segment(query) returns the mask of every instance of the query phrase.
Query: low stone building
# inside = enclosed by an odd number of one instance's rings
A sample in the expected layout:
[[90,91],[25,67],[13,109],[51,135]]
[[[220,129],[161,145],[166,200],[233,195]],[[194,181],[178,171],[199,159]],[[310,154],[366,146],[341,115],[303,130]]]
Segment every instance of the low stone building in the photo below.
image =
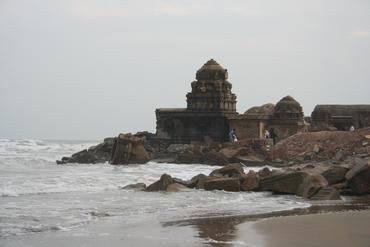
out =
[[302,108],[298,102],[288,95],[282,99],[275,105],[271,104],[267,104],[260,107],[253,107],[243,114],[236,113],[236,96],[231,92],[232,86],[228,80],[228,71],[218,64],[215,60],[211,59],[200,68],[196,74],[196,81],[191,83],[192,91],[187,94],[187,108],[164,108],[156,109],[157,126],[156,131],[157,138],[166,139],[173,143],[184,143],[210,141],[221,142],[228,141],[228,134],[230,129],[234,128],[239,139],[258,138],[263,138],[264,129],[270,130],[275,136],[277,141],[301,131],[305,131],[307,127],[303,118],[303,113]]
[[270,103],[260,106],[256,106],[249,109],[244,114],[240,114],[234,117],[230,118],[229,123],[230,127],[236,129],[239,139],[254,138],[264,138],[264,130],[268,130],[271,136],[275,138],[276,142],[280,140],[297,133],[307,131],[308,127],[307,123],[304,120],[304,116],[301,105],[296,100],[290,96],[286,96],[279,101],[276,105]]
[[370,105],[317,105],[314,109],[311,115],[311,120],[312,130],[316,131],[321,130],[329,130],[334,128],[340,130],[349,130],[350,127],[353,126],[357,129],[359,128],[370,127]]

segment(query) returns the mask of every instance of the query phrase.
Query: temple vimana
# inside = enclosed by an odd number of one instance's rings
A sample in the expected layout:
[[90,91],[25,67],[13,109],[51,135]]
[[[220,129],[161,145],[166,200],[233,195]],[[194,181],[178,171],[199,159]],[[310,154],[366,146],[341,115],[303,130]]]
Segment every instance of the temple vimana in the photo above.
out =
[[236,96],[232,91],[232,85],[228,80],[228,71],[218,64],[215,60],[211,59],[202,66],[196,73],[196,80],[191,83],[191,91],[187,95],[187,108],[164,108],[156,109],[156,115],[157,121],[156,134],[158,138],[166,139],[174,143],[185,143],[209,141],[223,142],[228,140],[228,134],[231,129],[235,129],[238,139],[263,138],[265,129],[273,133],[277,141],[299,132],[327,130],[348,130],[352,125],[356,128],[370,127],[370,105],[317,105],[309,118],[305,117],[300,103],[290,96],[286,96],[274,105],[270,103],[260,106],[253,107],[241,114],[236,111]]

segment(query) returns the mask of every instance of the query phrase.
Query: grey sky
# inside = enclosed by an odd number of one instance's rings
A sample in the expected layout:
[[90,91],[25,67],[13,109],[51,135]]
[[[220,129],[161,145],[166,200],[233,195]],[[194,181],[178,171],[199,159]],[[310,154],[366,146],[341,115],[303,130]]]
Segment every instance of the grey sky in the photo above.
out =
[[185,95],[189,90],[197,69],[210,58],[214,58],[228,70],[233,89],[238,98],[237,108],[240,113],[252,106],[276,101],[288,94],[296,98],[303,106],[305,115],[310,115],[314,105],[325,103],[355,104],[359,103],[370,104],[370,0],[309,0],[305,1],[293,0],[171,0],[126,1],[122,0],[0,0],[0,138],[32,138],[93,139],[116,135],[120,132],[146,130],[155,131],[155,107],[186,107]]

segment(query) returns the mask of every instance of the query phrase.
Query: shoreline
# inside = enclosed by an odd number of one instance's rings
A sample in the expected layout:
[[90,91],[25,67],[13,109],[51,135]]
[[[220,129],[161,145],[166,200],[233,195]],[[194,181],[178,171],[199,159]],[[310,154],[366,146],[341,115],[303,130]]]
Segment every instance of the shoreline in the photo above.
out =
[[253,231],[259,236],[258,241],[261,246],[268,247],[293,247],[297,246],[306,247],[318,246],[333,247],[352,246],[361,247],[365,247],[369,246],[370,240],[370,209],[357,211],[353,210],[337,212],[328,212],[319,214],[301,215],[269,218],[254,223],[252,226],[247,223],[239,226],[239,231],[243,234],[236,240],[244,242],[248,241],[247,235]]

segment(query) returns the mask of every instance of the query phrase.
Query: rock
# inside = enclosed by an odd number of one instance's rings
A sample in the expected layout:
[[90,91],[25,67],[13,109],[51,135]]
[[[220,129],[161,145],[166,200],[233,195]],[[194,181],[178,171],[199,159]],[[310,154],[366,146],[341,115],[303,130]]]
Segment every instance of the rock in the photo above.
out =
[[309,198],[312,200],[341,200],[340,195],[340,194],[336,188],[330,187],[324,187],[326,188],[322,188],[316,193],[312,196]]
[[199,176],[198,179],[196,186],[196,189],[205,189],[204,185],[206,182],[207,181],[214,180],[212,179],[217,179],[217,177],[212,177],[206,176],[202,174],[200,174],[204,176]]
[[348,186],[352,193],[357,195],[361,195],[368,194],[370,193],[370,160],[366,166],[359,168],[351,177],[348,182]]
[[264,178],[272,175],[273,172],[269,169],[269,168],[265,167],[264,168],[260,170],[257,172],[259,177],[260,178]]
[[260,186],[261,190],[266,191],[271,191],[276,193],[280,193],[293,194],[306,198],[308,198],[315,193],[321,188],[327,186],[327,182],[323,176],[319,175],[311,175],[307,173],[303,172],[291,172],[289,173],[285,173],[283,174],[266,177],[260,180]]
[[167,187],[166,191],[169,192],[179,192],[179,191],[188,189],[189,188],[183,185],[178,183],[171,183],[173,184],[169,184]]
[[211,150],[213,151],[207,152],[202,154],[201,159],[202,163],[208,164],[211,165],[221,165],[219,166],[227,165],[229,162],[226,157],[226,156],[221,153]]
[[123,187],[120,189],[131,190],[137,190],[142,191],[146,190],[146,184],[144,183],[138,183],[134,184],[130,184]]
[[231,177],[238,177],[245,174],[244,173],[243,165],[236,163],[232,164],[230,164],[225,166],[225,167],[212,171],[209,176],[217,176],[218,174],[222,176]]
[[321,174],[327,180],[329,185],[340,183],[344,181],[345,180],[345,176],[349,169],[344,167],[338,166],[333,166]]
[[367,169],[368,164],[367,164],[364,162],[360,162],[356,164],[345,174],[345,178],[348,180],[352,179],[355,176],[359,173]]
[[146,139],[145,137],[139,137],[129,134],[120,134],[115,140],[112,150],[112,153],[110,161],[111,164],[142,164],[147,163],[150,159],[150,155],[146,150],[144,146]]
[[338,150],[340,151],[337,151],[335,155],[335,159],[338,161],[343,161],[345,158],[345,154],[342,150]]
[[246,191],[254,191],[258,190],[259,186],[259,182],[258,175],[257,173],[251,170],[250,170],[247,175],[244,176],[242,180],[241,186],[241,190]]
[[238,155],[228,159],[230,160],[228,161],[235,163],[243,163],[244,166],[249,167],[263,166],[267,164],[269,164],[269,162],[267,162],[263,159],[259,157],[251,155],[246,156],[242,156]]
[[367,139],[370,139],[370,135],[365,135],[366,140]]
[[320,146],[317,144],[315,144],[312,151],[317,154],[320,152]]
[[171,176],[167,174],[163,174],[159,180],[150,185],[146,188],[146,191],[166,191],[168,186],[173,183],[173,180]]
[[234,191],[240,191],[240,183],[239,178],[213,178],[215,179],[211,179],[205,180],[204,185],[204,189],[207,190],[215,190]]
[[83,150],[81,151],[76,153],[72,155],[70,159],[69,158],[68,163],[80,163],[82,164],[95,163],[99,160],[97,158],[92,152],[88,152],[88,150]]
[[183,153],[190,149],[190,145],[188,144],[172,144],[167,148],[167,152],[172,153]]
[[190,153],[178,153],[176,157],[175,162],[181,164],[187,164],[202,163],[201,159],[201,155],[200,154]]

